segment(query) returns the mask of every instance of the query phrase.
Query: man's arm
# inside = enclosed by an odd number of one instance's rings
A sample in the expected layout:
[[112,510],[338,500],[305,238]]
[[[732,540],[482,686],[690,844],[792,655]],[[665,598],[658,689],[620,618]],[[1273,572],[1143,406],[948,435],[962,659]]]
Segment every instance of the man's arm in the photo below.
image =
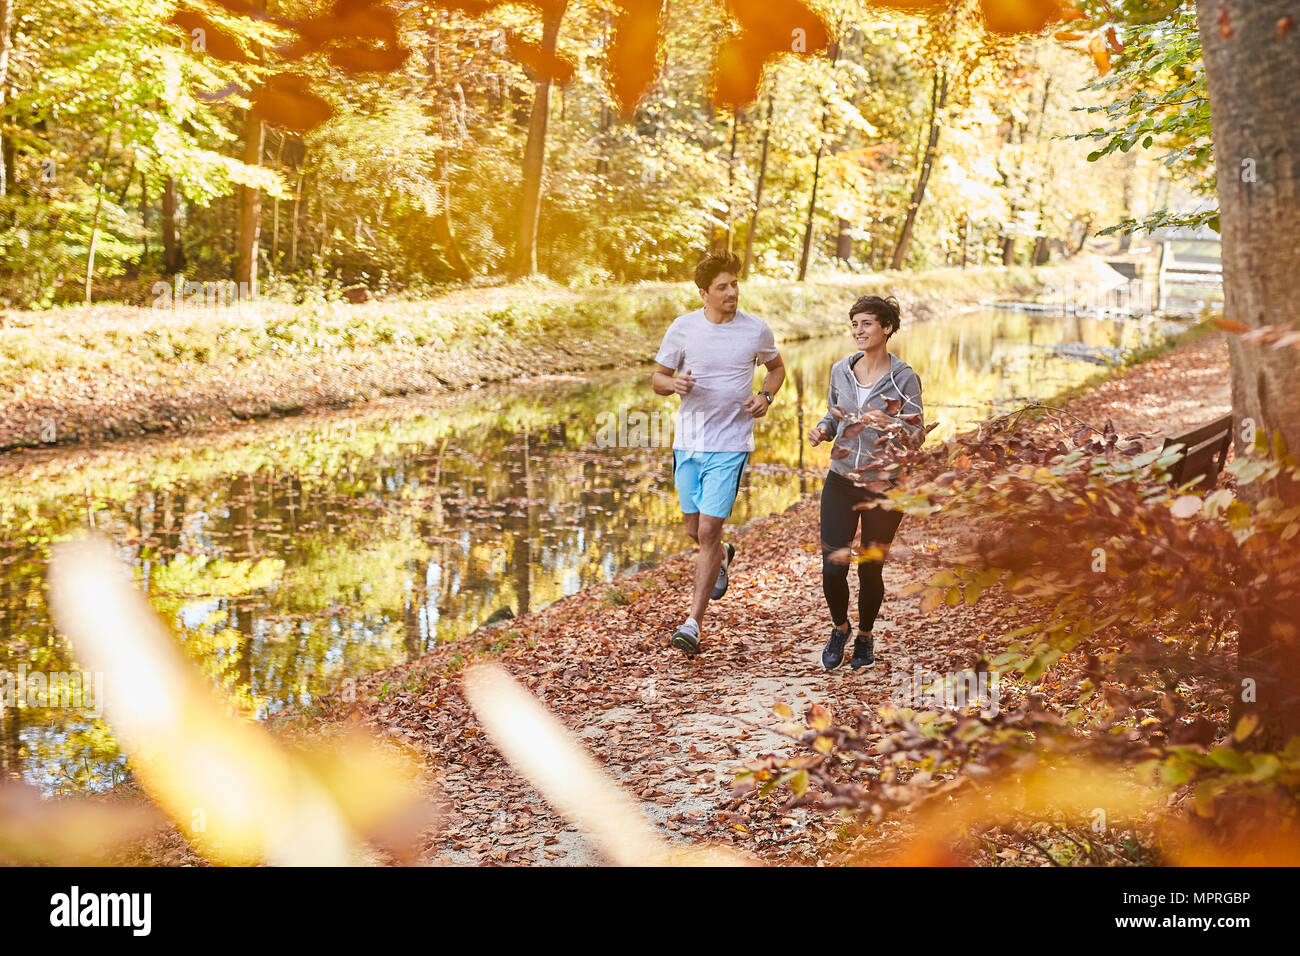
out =
[[675,370],[657,362],[651,381],[653,391],[658,395],[688,394],[696,382],[689,369],[680,376],[675,375]]
[[767,374],[764,379],[762,391],[766,391],[774,396],[784,382],[786,375],[785,366],[779,353],[775,358],[764,365],[767,370]]
[[[774,395],[785,379],[785,367],[782,359],[778,353],[774,358],[763,365],[767,370],[761,391]],[[761,394],[754,394],[742,405],[755,419],[765,416],[770,405]]]

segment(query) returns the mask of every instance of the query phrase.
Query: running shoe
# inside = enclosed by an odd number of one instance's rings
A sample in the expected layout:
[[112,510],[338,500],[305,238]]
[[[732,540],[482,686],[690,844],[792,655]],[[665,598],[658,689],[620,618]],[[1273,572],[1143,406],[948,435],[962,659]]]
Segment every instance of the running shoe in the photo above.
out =
[[691,628],[685,623],[678,628],[671,641],[672,646],[684,651],[689,656],[693,656],[699,653],[701,648],[698,630]]
[[873,636],[871,632],[859,632],[855,640],[853,652],[850,662],[850,667],[855,670],[861,668],[870,666],[874,663],[873,644]]
[[726,542],[725,547],[726,553],[711,595],[711,600],[717,600],[724,596],[729,587],[728,568],[735,555],[736,550],[733,544]]
[[824,667],[828,671],[836,668],[843,662],[845,646],[849,636],[851,629],[846,621],[845,629],[841,631],[833,627],[829,638],[823,650],[821,659]]

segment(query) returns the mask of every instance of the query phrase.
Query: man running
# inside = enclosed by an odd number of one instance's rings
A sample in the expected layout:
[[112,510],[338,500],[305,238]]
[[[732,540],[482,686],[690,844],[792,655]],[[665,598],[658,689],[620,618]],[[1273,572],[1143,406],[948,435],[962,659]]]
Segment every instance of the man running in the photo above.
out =
[[[761,318],[738,310],[740,261],[734,254],[708,256],[695,269],[694,278],[703,302],[702,308],[675,318],[663,338],[652,379],[653,390],[660,395],[679,394],[681,401],[673,445],[674,477],[687,534],[698,544],[691,613],[672,637],[672,645],[692,656],[700,651],[700,626],[710,599],[722,598],[728,588],[728,569],[737,549],[721,540],[723,521],[730,516],[750,451],[754,450],[753,421],[765,415],[786,374],[771,329]],[[755,364],[763,364],[767,371],[761,392],[752,393]]]

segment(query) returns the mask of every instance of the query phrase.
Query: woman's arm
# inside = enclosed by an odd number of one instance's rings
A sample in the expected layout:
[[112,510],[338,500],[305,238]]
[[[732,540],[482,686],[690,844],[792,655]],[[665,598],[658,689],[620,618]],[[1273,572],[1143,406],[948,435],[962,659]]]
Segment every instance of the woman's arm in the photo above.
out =
[[838,401],[838,397],[833,377],[833,367],[831,378],[828,386],[827,413],[818,423],[816,427],[821,428],[826,434],[828,438],[834,438],[838,432],[838,420],[832,415],[831,410]]
[[922,401],[922,390],[919,376],[913,370],[901,389],[902,395],[902,404],[899,411],[899,417],[905,417],[911,415],[921,416],[916,426],[908,422],[908,426],[912,429],[914,438],[917,432],[924,434],[924,413]]

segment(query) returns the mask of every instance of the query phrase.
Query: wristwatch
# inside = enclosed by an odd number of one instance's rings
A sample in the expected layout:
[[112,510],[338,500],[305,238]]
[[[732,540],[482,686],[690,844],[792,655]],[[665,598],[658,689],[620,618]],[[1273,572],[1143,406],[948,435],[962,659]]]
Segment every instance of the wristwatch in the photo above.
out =
[[765,390],[759,392],[759,394],[762,394],[765,398],[769,406],[773,403],[773,395]]

